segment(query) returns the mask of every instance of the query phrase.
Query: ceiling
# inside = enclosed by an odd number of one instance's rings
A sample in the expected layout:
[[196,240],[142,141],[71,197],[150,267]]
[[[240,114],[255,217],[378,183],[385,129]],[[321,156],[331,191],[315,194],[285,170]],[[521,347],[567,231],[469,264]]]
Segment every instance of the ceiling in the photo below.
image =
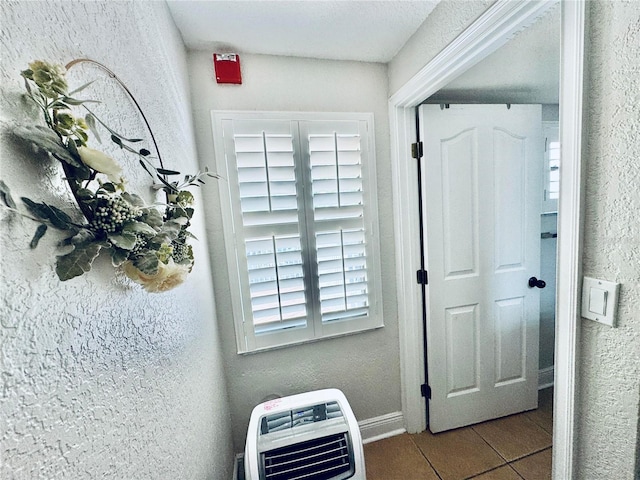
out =
[[[454,0],[167,0],[167,4],[188,49],[223,53],[258,54],[388,63],[419,27],[440,1],[460,1]],[[558,104],[559,100],[559,69],[560,9],[557,4],[533,25],[519,32],[515,38],[431,97],[429,102],[532,103]]]
[[170,11],[187,47],[196,50],[207,50],[220,53],[246,53],[386,63],[390,61],[441,0],[231,0],[166,0]]

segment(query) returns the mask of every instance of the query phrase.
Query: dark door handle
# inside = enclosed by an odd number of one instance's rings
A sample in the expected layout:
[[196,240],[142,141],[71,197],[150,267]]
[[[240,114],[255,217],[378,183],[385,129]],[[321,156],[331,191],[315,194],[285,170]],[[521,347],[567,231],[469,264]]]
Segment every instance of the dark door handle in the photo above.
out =
[[544,280],[538,279],[535,277],[530,277],[528,281],[528,286],[531,288],[536,287],[542,289],[546,287],[546,283]]

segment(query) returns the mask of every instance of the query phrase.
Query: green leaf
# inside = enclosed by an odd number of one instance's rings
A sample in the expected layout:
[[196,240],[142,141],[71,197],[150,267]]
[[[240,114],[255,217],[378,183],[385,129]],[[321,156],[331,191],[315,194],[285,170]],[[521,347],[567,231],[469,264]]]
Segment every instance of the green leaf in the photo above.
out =
[[154,208],[151,208],[143,213],[140,220],[148,225],[152,227],[161,227],[163,224],[163,218],[161,212]]
[[76,194],[80,200],[91,200],[93,197],[93,192],[87,188],[79,188],[76,192]]
[[172,239],[177,237],[178,234],[182,228],[181,224],[175,221],[168,221],[166,222],[165,222],[161,229],[161,233],[165,233],[169,235],[173,235]]
[[22,139],[32,143],[51,154],[56,158],[69,164],[75,167],[81,167],[83,165],[79,157],[73,155],[62,143],[59,137],[49,128],[37,125],[34,126],[28,125],[26,126],[18,126],[12,131],[15,135]]
[[0,180],[0,195],[7,206],[14,209],[18,207],[17,206],[11,195],[9,187],[8,187],[4,181]]
[[31,249],[35,249],[37,247],[39,240],[43,237],[46,232],[48,227],[44,224],[40,224],[37,228],[33,238],[32,239],[30,243],[30,247]]
[[79,155],[75,141],[71,139],[68,139],[67,146],[67,148],[72,155],[77,158],[79,158]]
[[84,106],[84,108],[88,111],[90,115],[92,115],[97,122],[98,122],[110,133],[126,141],[138,141],[140,140],[128,139],[122,135],[118,134],[117,132],[113,130],[107,125],[103,122],[88,109],[88,107]]
[[133,259],[133,265],[137,268],[142,272],[148,275],[155,275],[158,271],[159,260],[158,259],[154,252],[148,252],[143,255],[138,256]]
[[91,172],[90,168],[83,164],[79,167],[71,166],[68,167],[68,179],[87,180],[91,178]]
[[136,242],[136,238],[135,234],[123,232],[122,234],[112,234],[108,235],[108,238],[112,245],[125,250],[132,250],[135,246]]
[[82,142],[83,146],[88,141],[88,137],[87,133],[83,130],[77,129],[76,131],[75,129],[75,134],[79,141]]
[[156,230],[146,223],[142,222],[135,221],[129,222],[124,225],[122,231],[128,233],[139,233],[144,235],[153,236],[157,234]]
[[70,96],[83,90],[96,81],[94,80],[91,81],[84,84],[72,91],[67,94]]
[[101,189],[111,193],[115,193],[116,189],[116,188],[114,184],[110,182],[107,182],[101,185]]
[[100,252],[101,246],[95,243],[87,243],[74,246],[74,250],[67,254],[57,257],[56,273],[61,281],[65,281],[83,274],[90,271],[92,263]]
[[111,253],[112,265],[115,267],[119,267],[127,260],[130,253],[128,250],[121,249],[116,247],[111,247]]
[[101,102],[94,100],[84,100],[72,98],[73,97],[63,96],[63,101],[69,105],[76,106],[83,105],[81,104],[88,103],[101,103]]
[[123,147],[122,141],[119,137],[114,134],[112,134],[110,138],[111,138],[112,141],[122,148],[122,145]]
[[74,245],[78,245],[87,244],[95,240],[95,235],[90,231],[86,229],[81,229],[83,230],[76,231],[74,235],[69,238],[69,242]]
[[53,226],[60,229],[67,229],[74,224],[71,219],[67,214],[56,207],[51,206],[44,203],[40,203],[34,202],[28,198],[24,197],[20,197],[26,205],[29,211],[40,218],[50,221]]
[[157,172],[164,175],[180,175],[180,172],[166,169],[160,168],[159,169],[158,167]]
[[50,212],[50,216],[49,218],[52,224],[58,228],[65,229],[69,227],[69,224],[73,223],[71,218],[66,213],[54,206],[44,204],[49,208]]
[[92,114],[88,113],[85,117],[85,121],[90,130],[98,142],[98,143],[102,143],[99,133],[96,126],[95,118]]
[[189,219],[185,216],[174,216],[171,221],[182,226],[186,225],[189,223]]
[[168,190],[169,193],[173,192],[174,193],[178,193],[178,189],[173,185],[172,185],[165,180],[159,175],[157,175],[157,177],[165,186]]
[[153,178],[155,177],[146,165],[143,160],[139,160],[140,165],[141,165],[146,172]]
[[144,207],[145,203],[143,199],[139,196],[135,194],[132,194],[128,192],[124,192],[121,196],[126,202],[133,206],[138,207]]

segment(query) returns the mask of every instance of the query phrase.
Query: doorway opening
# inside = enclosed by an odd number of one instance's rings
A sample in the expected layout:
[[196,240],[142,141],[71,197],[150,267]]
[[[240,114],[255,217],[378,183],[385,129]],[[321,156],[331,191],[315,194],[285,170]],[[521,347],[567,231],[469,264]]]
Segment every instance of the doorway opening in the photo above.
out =
[[478,423],[537,408],[538,396],[540,299],[546,284],[540,279],[541,255],[540,222],[543,168],[542,105],[460,104],[450,105],[424,104],[419,107],[419,131],[423,146],[423,192],[424,234],[429,280],[426,299],[427,369],[431,393],[429,400],[429,429],[434,433]]
[[[392,136],[395,229],[398,254],[398,286],[403,414],[408,432],[419,432],[425,429],[424,401],[419,388],[424,379],[415,359],[423,355],[419,290],[415,282],[415,270],[419,262],[419,248],[417,241],[415,166],[410,161],[410,146],[416,134],[414,109],[417,105],[504,44],[519,30],[533,21],[553,6],[553,2],[517,2],[499,1],[429,63],[390,98],[390,121]],[[558,290],[563,292],[556,306],[555,352],[554,445],[554,477],[571,479],[573,470],[575,365],[578,330],[581,243],[580,238],[582,180],[581,175],[581,155],[585,6],[584,2],[561,2],[562,43],[560,131],[562,148],[561,188],[559,202],[558,233]]]

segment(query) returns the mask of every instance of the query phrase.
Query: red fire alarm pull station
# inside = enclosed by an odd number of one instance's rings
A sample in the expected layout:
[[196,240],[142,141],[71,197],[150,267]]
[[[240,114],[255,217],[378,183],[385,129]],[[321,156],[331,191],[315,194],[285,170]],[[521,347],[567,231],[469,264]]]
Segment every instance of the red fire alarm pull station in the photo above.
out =
[[223,54],[215,53],[213,56],[216,79],[217,83],[222,84],[242,84],[240,62],[239,54]]

